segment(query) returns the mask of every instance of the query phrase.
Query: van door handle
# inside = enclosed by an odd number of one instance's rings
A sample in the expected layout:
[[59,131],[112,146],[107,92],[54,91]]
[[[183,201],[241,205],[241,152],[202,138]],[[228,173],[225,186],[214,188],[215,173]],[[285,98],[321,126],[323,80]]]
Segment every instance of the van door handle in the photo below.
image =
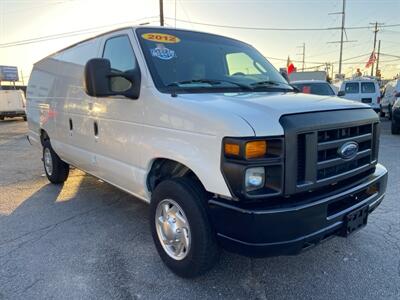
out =
[[94,135],[97,143],[98,136],[98,132],[99,134],[98,129],[98,125],[97,121],[94,121],[93,125],[94,127],[93,126],[94,131]]
[[73,128],[73,123],[71,118],[69,118],[69,130],[70,136],[72,136]]

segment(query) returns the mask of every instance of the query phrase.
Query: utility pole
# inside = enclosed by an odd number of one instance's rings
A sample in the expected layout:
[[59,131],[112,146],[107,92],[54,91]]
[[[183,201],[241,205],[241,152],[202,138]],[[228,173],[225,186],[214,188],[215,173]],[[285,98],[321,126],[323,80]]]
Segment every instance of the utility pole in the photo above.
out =
[[305,64],[305,43],[303,43],[302,46],[298,46],[297,48],[302,48],[302,53],[298,53],[298,55],[302,55],[302,72],[304,72]]
[[21,68],[20,74],[21,78],[20,82],[21,80],[23,87],[25,85],[24,81],[23,72]]
[[[379,32],[378,25],[382,25],[385,23],[380,23],[376,22],[374,23],[369,23],[372,25],[374,24],[375,25],[374,29],[373,33],[374,31],[374,41],[373,50],[373,54],[375,54],[376,46],[376,41],[378,30]],[[373,76],[374,72],[374,64],[376,63],[373,63],[371,69],[371,76]]]
[[[342,74],[342,68],[343,48],[343,44],[345,43],[352,42],[356,42],[356,40],[348,40],[345,28],[345,16],[346,0],[342,0],[342,12],[330,13],[330,15],[335,14],[340,14],[342,15],[341,26],[340,28],[341,32],[341,36],[340,41],[327,42],[330,43],[340,43],[339,63],[339,68],[338,73],[339,75]],[[346,41],[344,41],[344,35],[346,35]]]
[[378,43],[378,50],[377,54],[376,69],[376,76],[378,76],[379,65],[380,53],[381,44],[381,40],[379,40]]
[[159,0],[159,4],[160,16],[160,26],[164,26],[164,15],[163,4],[163,0]]
[[341,15],[342,13],[341,31],[340,49],[339,60],[339,69],[338,74],[342,74],[342,63],[343,45],[343,40],[345,28],[345,7],[346,1],[344,0],[342,0],[342,10]]

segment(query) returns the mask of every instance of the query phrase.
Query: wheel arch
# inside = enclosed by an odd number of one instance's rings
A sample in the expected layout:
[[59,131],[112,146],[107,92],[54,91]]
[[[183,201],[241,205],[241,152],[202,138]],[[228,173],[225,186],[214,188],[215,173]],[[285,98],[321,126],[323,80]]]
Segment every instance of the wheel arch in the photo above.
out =
[[204,185],[200,179],[192,169],[183,163],[173,159],[163,157],[159,157],[152,160],[150,164],[149,169],[146,180],[146,185],[149,192],[153,192],[157,185],[163,181],[169,179],[174,178],[185,177],[190,178],[199,183],[204,190],[206,190]]
[[40,131],[40,141],[42,146],[44,146],[45,141],[50,140],[50,138],[48,134],[45,130],[41,128]]

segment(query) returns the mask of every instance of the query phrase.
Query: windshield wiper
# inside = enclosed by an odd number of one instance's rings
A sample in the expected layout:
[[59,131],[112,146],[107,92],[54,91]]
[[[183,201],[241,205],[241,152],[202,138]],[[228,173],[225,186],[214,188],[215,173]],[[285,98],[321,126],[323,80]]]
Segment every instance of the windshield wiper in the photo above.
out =
[[274,86],[283,84],[285,83],[274,81],[270,81],[266,80],[268,81],[260,81],[249,84],[252,86],[268,85],[274,85]]
[[264,86],[277,86],[284,85],[290,87],[292,91],[296,91],[297,89],[291,85],[287,83],[275,81],[270,81],[266,80],[268,81],[260,81],[249,84],[254,87],[254,88]]
[[230,84],[235,85],[243,89],[250,90],[252,90],[252,87],[248,85],[240,83],[233,81],[222,79],[194,79],[192,80],[188,80],[173,82],[166,85],[169,86],[174,86],[179,87],[180,85],[196,83],[204,83],[213,85],[217,85],[225,82]]

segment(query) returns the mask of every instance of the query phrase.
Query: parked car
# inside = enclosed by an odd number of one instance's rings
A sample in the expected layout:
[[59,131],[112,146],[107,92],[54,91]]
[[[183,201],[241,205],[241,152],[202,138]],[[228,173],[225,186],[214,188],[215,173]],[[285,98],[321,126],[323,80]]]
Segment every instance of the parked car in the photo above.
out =
[[290,83],[295,82],[293,81],[318,80],[326,81],[327,77],[327,72],[325,71],[298,71],[300,72],[295,71],[293,72],[291,72],[288,77],[289,77]]
[[290,82],[291,84],[297,88],[300,92],[308,94],[322,95],[329,96],[335,96],[335,93],[332,87],[327,81],[319,80],[304,80],[300,81],[294,81]]
[[398,99],[400,99],[400,79],[396,79],[396,80],[391,81],[386,84],[382,99],[380,104],[381,108],[381,117],[388,116],[390,120],[392,116],[392,108],[394,104],[394,102]]
[[394,103],[392,109],[391,132],[393,134],[400,134],[400,98],[398,98]]
[[19,90],[6,90],[0,89],[0,120],[4,120],[6,117],[9,118],[22,117],[26,121],[25,105],[26,101],[23,91]]
[[380,105],[381,95],[379,85],[377,80],[368,78],[359,77],[357,78],[343,81],[339,91],[338,96],[347,99],[361,102],[370,105],[376,112],[380,112]]
[[30,142],[41,147],[45,173],[50,182],[57,184],[67,180],[71,165],[100,178],[150,204],[150,228],[156,248],[163,262],[179,276],[192,277],[203,273],[215,264],[221,247],[249,256],[260,256],[296,254],[332,236],[347,236],[367,224],[368,215],[382,202],[386,190],[387,170],[378,162],[379,118],[368,105],[338,98],[297,93],[268,61],[253,47],[237,40],[213,34],[159,27],[129,27],[106,33],[71,46],[45,58],[34,65],[27,91],[27,107]]

